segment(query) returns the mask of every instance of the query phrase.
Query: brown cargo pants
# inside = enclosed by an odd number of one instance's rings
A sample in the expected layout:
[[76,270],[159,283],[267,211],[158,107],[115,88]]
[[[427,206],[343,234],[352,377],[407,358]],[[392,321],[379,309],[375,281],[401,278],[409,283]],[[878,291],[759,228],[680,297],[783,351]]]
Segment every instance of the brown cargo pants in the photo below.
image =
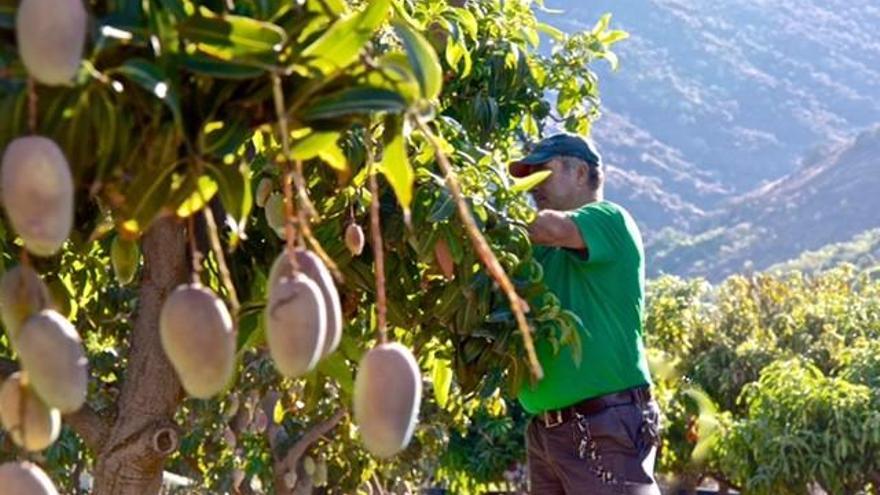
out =
[[555,426],[548,426],[540,415],[532,418],[527,427],[527,445],[530,495],[661,495],[653,474],[659,436],[659,408],[654,400],[648,402],[627,404],[609,407],[595,414],[578,416]]

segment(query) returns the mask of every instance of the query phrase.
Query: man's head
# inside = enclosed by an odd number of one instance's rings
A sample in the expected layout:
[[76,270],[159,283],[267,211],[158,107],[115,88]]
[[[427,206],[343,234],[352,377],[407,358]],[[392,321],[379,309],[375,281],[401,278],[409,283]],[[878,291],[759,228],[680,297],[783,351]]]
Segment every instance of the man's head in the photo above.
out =
[[604,182],[604,176],[601,157],[593,145],[582,137],[573,134],[563,133],[551,136],[539,142],[525,158],[510,164],[510,173],[515,177],[522,177],[543,170],[551,170],[551,175],[530,192],[540,209],[568,210],[575,209],[587,203],[601,199]]

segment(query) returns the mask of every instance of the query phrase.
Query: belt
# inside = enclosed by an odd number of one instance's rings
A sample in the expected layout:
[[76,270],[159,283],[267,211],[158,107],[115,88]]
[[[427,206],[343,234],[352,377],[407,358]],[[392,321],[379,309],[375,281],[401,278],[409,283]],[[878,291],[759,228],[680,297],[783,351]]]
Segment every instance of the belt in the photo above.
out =
[[552,428],[560,425],[580,415],[593,415],[607,408],[635,403],[642,404],[652,401],[652,397],[648,386],[643,386],[588,399],[567,407],[555,410],[545,411],[540,416],[546,428]]

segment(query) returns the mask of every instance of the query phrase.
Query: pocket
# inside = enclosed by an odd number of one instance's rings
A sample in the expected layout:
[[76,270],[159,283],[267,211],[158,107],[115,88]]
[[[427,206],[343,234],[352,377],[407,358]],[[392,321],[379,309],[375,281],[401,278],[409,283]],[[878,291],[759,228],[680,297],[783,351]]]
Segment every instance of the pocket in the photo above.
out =
[[597,414],[578,418],[578,454],[580,458],[586,460],[591,470],[606,483],[611,484],[649,484],[653,483],[653,464],[655,452],[651,451],[659,441],[657,433],[659,426],[659,410],[655,404],[643,406],[633,404],[608,408]]
[[633,423],[635,417],[632,412],[638,408],[628,406],[609,407],[597,414],[587,417],[591,437],[594,439],[600,449],[605,452],[632,453],[639,450],[638,426]]

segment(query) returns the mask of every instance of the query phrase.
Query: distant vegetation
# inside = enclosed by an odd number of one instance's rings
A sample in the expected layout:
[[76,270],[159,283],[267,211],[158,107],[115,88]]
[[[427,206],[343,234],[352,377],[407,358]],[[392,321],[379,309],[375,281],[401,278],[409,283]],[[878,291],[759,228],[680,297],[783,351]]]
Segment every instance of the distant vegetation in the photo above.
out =
[[798,271],[813,273],[825,270],[844,263],[850,263],[860,268],[866,269],[880,266],[880,229],[873,229],[857,235],[850,241],[831,244],[819,250],[806,252],[797,258],[789,261],[772,266],[768,271],[780,273]]

